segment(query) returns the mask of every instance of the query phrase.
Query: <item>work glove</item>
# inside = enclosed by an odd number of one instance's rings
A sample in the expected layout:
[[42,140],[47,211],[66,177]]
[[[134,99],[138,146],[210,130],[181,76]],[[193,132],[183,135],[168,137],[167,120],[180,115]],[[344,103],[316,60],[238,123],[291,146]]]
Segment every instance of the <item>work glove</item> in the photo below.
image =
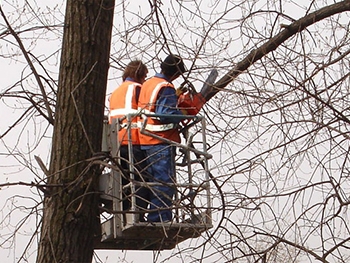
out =
[[187,87],[183,85],[182,85],[176,89],[176,94],[178,97],[184,93],[188,91]]
[[181,113],[184,115],[189,115],[186,109],[181,109]]
[[194,91],[195,93],[195,90],[194,86],[190,81],[186,80],[176,89],[176,95],[179,97],[183,94],[187,92],[191,92]]

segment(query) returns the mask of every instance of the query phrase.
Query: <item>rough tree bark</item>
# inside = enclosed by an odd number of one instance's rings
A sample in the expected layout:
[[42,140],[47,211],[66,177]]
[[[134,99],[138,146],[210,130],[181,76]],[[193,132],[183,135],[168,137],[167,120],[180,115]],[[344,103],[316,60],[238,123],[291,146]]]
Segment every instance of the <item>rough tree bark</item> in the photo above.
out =
[[49,174],[47,180],[48,185],[57,185],[57,187],[48,187],[44,202],[41,235],[37,259],[37,263],[54,262],[91,262],[93,253],[93,242],[99,227],[98,204],[96,193],[98,171],[92,163],[92,156],[100,150],[107,78],[109,59],[114,7],[114,0],[67,0],[65,23],[62,49],[58,90]]

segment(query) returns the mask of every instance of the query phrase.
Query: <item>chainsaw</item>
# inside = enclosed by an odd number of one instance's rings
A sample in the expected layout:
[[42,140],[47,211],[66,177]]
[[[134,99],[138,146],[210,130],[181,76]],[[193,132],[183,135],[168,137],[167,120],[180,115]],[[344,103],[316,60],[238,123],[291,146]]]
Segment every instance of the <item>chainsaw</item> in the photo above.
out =
[[215,69],[213,69],[205,81],[199,93],[197,93],[192,83],[188,81],[183,82],[177,90],[179,96],[178,103],[178,107],[183,110],[187,111],[188,115],[196,115],[200,110],[206,102],[205,95],[212,91],[214,87],[213,88],[213,84],[218,76],[218,71]]

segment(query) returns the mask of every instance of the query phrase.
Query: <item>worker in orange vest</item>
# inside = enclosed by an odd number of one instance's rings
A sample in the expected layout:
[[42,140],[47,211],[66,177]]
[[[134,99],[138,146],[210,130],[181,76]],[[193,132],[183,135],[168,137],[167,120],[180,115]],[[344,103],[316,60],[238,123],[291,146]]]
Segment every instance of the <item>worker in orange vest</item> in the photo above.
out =
[[[141,89],[141,85],[147,76],[148,70],[146,66],[139,60],[134,60],[129,63],[125,69],[122,76],[123,83],[117,88],[113,92],[110,98],[110,120],[113,118],[122,118],[126,116],[126,114],[137,114],[138,105],[138,101]],[[131,143],[133,151],[134,172],[134,179],[140,181],[146,180],[146,178],[141,177],[145,170],[144,162],[145,157],[140,148],[139,134],[137,126],[137,116],[130,115],[132,116],[130,125],[131,137],[131,142],[129,142],[127,129],[128,123],[125,117],[121,123],[121,128],[118,134],[118,138],[120,147],[121,165],[125,172],[122,177],[122,184],[125,185],[129,183],[130,175],[127,171],[130,171],[129,162],[129,157],[128,144]],[[147,209],[148,189],[144,187],[138,187],[136,190],[136,204],[137,208],[142,210]],[[123,210],[127,210],[131,208],[130,188],[127,188],[123,193]],[[140,222],[145,221],[143,213],[140,213]]]
[[[178,99],[175,88],[172,82],[187,70],[180,56],[170,54],[161,64],[161,73],[157,74],[143,83],[138,104],[139,110],[146,114],[151,114],[147,118],[147,123],[144,130],[162,138],[176,142],[180,142],[179,130],[178,125],[180,121],[186,118],[181,111],[177,107]],[[176,148],[170,143],[166,142],[161,139],[140,133],[139,139],[140,139],[141,148],[147,157],[149,180],[154,183],[151,188],[150,195],[150,209],[147,217],[147,221],[152,222],[166,222],[172,220],[172,213],[171,209],[172,201],[176,190],[175,185],[175,160]],[[158,116],[152,118],[152,114],[157,114]]]

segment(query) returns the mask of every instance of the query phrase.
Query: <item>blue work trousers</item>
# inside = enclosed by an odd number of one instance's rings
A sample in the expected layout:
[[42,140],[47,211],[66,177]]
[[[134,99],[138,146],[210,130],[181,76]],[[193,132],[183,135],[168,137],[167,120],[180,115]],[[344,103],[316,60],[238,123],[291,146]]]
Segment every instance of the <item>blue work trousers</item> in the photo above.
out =
[[172,212],[170,208],[172,205],[176,189],[174,185],[175,181],[175,161],[176,147],[165,144],[157,144],[159,145],[141,146],[141,148],[145,153],[147,161],[147,172],[149,175],[149,181],[157,184],[150,187],[150,211],[147,217],[147,221],[152,222],[163,222],[172,220]]

